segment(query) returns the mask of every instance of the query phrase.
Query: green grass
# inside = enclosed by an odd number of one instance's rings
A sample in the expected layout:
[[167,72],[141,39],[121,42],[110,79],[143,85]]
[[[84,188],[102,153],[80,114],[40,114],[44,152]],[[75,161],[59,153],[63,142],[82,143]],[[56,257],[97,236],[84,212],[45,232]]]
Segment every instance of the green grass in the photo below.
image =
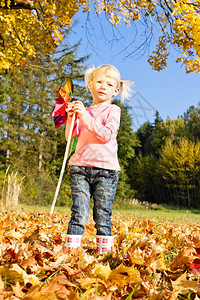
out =
[[[113,215],[120,214],[123,218],[127,216],[128,217],[138,218],[145,219],[154,219],[166,221],[181,222],[192,224],[200,224],[200,210],[194,209],[179,208],[171,206],[155,205],[156,204],[151,205],[131,204],[125,202],[120,204],[114,204],[113,209]],[[18,209],[27,209],[32,211],[43,212],[50,212],[51,206],[29,206],[21,205]],[[70,214],[70,206],[63,207],[55,207],[54,212],[57,212]],[[92,215],[92,210],[91,213]]]
[[156,219],[166,221],[168,221],[190,223],[200,224],[200,210],[194,209],[179,208],[171,206],[155,205],[134,205],[124,204],[126,205],[121,205],[113,209],[113,214],[119,213],[123,216],[131,216],[139,218],[152,219]]

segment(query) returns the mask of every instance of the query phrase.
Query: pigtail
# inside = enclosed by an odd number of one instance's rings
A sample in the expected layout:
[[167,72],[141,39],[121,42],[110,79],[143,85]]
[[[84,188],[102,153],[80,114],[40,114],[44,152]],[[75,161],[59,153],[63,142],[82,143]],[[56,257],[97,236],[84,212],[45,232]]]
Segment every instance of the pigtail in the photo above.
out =
[[131,87],[129,86],[133,85],[133,82],[132,82],[125,80],[120,80],[120,88],[121,102],[124,103],[124,100],[127,99],[129,100],[131,96]]

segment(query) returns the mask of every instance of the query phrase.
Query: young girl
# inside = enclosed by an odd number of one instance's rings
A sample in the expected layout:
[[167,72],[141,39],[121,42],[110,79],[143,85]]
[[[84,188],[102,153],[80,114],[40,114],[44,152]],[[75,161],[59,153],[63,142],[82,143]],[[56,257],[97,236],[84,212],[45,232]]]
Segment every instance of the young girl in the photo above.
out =
[[73,136],[78,136],[78,141],[75,152],[69,160],[68,168],[71,181],[71,188],[73,204],[71,210],[72,211],[67,233],[65,245],[69,251],[80,246],[82,234],[85,232],[85,225],[88,221],[90,208],[90,200],[92,196],[94,202],[93,215],[97,232],[96,238],[98,254],[111,249],[114,244],[114,238],[112,235],[111,221],[112,207],[119,177],[120,168],[117,155],[117,135],[120,123],[120,107],[111,104],[113,97],[120,93],[122,101],[129,97],[129,93],[131,82],[121,80],[119,71],[113,65],[102,65],[96,68],[91,68],[86,71],[85,77],[86,85],[92,93],[93,101],[91,107],[84,107],[83,103],[79,101],[70,102],[67,110],[68,116],[65,134],[68,141],[68,136],[72,115],[76,113],[77,117],[73,131]]

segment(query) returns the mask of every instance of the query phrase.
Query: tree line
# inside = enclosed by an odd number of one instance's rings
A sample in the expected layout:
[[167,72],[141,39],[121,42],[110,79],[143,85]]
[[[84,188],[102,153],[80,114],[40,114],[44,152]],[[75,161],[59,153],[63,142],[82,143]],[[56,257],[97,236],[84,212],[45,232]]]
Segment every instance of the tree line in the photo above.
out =
[[153,124],[146,122],[137,130],[136,134],[140,142],[140,146],[136,148],[136,154],[135,158],[131,160],[128,174],[129,176],[132,188],[136,191],[135,196],[142,201],[147,201],[151,203],[166,204],[172,204],[181,207],[191,207],[200,208],[200,143],[199,139],[200,133],[200,129],[199,125],[200,119],[200,107],[190,106],[183,116],[179,117],[175,120],[168,118],[164,122],[160,117],[158,112],[156,113],[155,120]]
[[[5,191],[6,177],[6,171],[9,167],[9,172],[17,172],[17,179],[23,178],[22,191],[20,195],[20,202],[28,204],[51,204],[54,195],[62,164],[66,143],[64,135],[65,126],[55,129],[52,117],[52,110],[55,104],[59,87],[64,86],[69,75],[73,80],[74,86],[74,98],[83,101],[87,107],[91,102],[91,96],[86,90],[84,84],[84,73],[87,66],[88,57],[78,57],[79,43],[70,47],[63,43],[53,56],[47,54],[35,59],[24,69],[17,68],[12,71],[2,73],[0,79],[0,188]],[[128,201],[134,198],[152,203],[167,204],[174,204],[178,206],[199,207],[200,203],[200,177],[199,173],[200,163],[200,147],[199,134],[200,108],[192,106],[180,117],[175,120],[168,119],[164,122],[157,111],[153,124],[147,121],[134,133],[132,126],[132,118],[129,107],[121,104],[118,100],[114,100],[116,104],[121,106],[121,122],[118,137],[118,152],[121,170],[116,199],[117,203],[123,200]],[[68,174],[66,169],[58,199],[57,205],[67,205],[71,200]],[[2,202],[5,198],[2,193]]]

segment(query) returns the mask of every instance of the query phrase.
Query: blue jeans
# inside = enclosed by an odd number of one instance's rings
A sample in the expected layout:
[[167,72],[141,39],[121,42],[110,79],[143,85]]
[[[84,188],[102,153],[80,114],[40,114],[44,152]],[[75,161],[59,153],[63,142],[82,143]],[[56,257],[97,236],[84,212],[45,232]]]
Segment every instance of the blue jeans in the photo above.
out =
[[76,235],[82,235],[85,230],[85,225],[88,221],[90,209],[90,202],[92,196],[94,203],[93,210],[93,218],[95,222],[95,226],[97,230],[97,235],[102,235],[111,236],[112,234],[111,222],[112,208],[117,187],[119,176],[119,172],[117,171],[103,169],[99,168],[78,166],[69,166],[69,173],[71,180],[70,186],[71,188],[73,204],[71,210],[72,211],[71,216],[69,223],[67,234]]

